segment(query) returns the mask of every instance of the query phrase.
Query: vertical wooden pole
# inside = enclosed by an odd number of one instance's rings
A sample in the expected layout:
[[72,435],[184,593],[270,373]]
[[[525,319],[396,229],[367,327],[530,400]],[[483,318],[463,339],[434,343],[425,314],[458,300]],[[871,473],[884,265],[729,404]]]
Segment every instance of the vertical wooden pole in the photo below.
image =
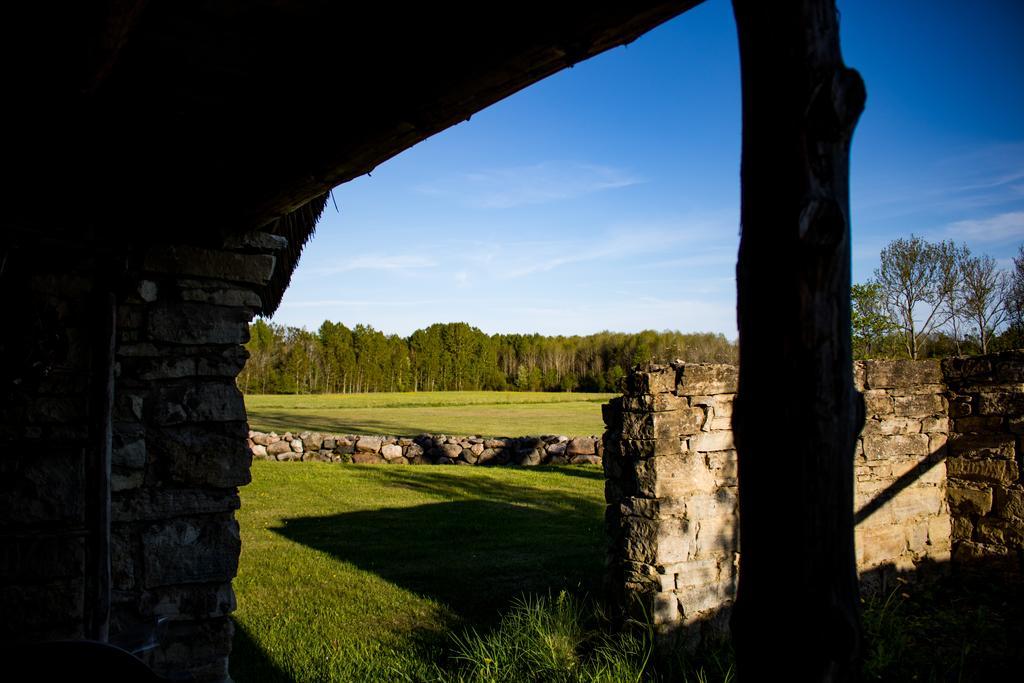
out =
[[90,639],[106,643],[109,635],[112,584],[111,575],[111,482],[112,428],[116,331],[116,297],[105,278],[99,278],[103,290],[98,294],[94,320],[95,330],[93,362],[91,372],[93,388],[91,397],[90,442],[87,476],[88,480],[87,517],[89,526],[88,563],[86,586],[85,636]]
[[[741,680],[761,680],[767,669],[792,681],[849,681],[857,677],[859,640],[858,599],[853,536],[853,464],[855,440],[863,419],[862,399],[853,387],[850,318],[850,220],[848,186],[849,151],[852,132],[866,99],[862,78],[841,61],[835,0],[733,0],[741,58],[743,105],[741,217],[742,233],[737,273],[740,352],[739,388],[733,423],[739,462],[740,534],[740,575],[732,626]],[[786,425],[788,437],[778,438],[780,424]]]

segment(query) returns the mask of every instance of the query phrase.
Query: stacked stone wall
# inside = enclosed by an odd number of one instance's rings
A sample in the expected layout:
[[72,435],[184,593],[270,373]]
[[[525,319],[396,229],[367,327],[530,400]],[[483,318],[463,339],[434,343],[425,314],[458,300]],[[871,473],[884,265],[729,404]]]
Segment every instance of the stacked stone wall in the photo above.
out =
[[8,324],[0,343],[0,489],[0,631],[5,642],[84,638],[89,631],[90,609],[85,596],[89,589],[89,542],[96,532],[88,514],[91,397],[94,390],[91,370],[97,342],[92,318],[98,313],[94,277],[100,263],[70,245],[56,246],[42,259],[32,247],[20,248],[5,226],[0,262],[0,298]]
[[857,564],[864,588],[885,588],[896,574],[911,571],[924,564],[948,562],[950,555],[950,519],[946,488],[946,451],[949,432],[948,403],[939,360],[910,361],[857,361],[854,367],[855,387],[864,393],[865,424],[858,438],[855,461],[855,541]]
[[[1000,557],[1019,562],[1022,551],[1022,438],[1024,423],[1024,352],[1018,351],[978,358],[918,361],[867,361],[854,364],[855,383],[865,398],[865,424],[857,441],[855,457],[856,556],[864,590],[884,588],[895,575],[947,566],[949,560]],[[730,423],[738,370],[730,365],[678,364],[637,368],[628,377],[624,396],[605,405],[606,526],[609,546],[607,578],[610,595],[635,616],[652,621],[661,634],[682,633],[693,639],[722,628],[735,593],[738,554],[736,459]],[[785,424],[764,438],[785,438]]]
[[942,363],[943,373],[949,388],[952,429],[949,445],[949,499],[954,512],[952,535],[954,557],[963,562],[994,557],[1019,570],[1024,562],[1024,418],[1024,351],[1017,350],[982,357],[946,359]]
[[536,436],[489,438],[478,436],[467,437],[423,434],[411,437],[337,434],[310,432],[276,434],[250,431],[248,443],[254,458],[263,460],[405,465],[415,464],[502,466],[524,466],[580,464],[600,464],[604,443],[598,437]]

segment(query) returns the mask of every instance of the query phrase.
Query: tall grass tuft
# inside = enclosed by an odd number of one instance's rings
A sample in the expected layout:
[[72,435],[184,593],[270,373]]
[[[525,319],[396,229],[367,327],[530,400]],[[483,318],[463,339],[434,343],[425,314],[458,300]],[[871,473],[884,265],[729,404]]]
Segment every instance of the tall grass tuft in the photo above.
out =
[[510,681],[578,682],[610,683],[641,680],[653,646],[648,638],[629,633],[613,635],[601,611],[586,601],[563,591],[556,596],[525,597],[517,598],[492,631],[482,634],[472,629],[453,638],[452,670],[441,676],[445,680],[469,683],[494,683]]

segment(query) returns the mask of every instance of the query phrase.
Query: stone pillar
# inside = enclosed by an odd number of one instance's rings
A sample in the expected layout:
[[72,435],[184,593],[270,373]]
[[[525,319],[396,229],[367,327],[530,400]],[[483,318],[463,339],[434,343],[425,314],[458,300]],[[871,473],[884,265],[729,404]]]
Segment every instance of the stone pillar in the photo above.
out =
[[129,633],[159,633],[160,645],[145,654],[146,661],[160,674],[187,672],[202,682],[225,680],[233,630],[228,614],[236,607],[231,582],[237,571],[240,541],[234,510],[239,506],[237,487],[250,481],[251,454],[247,446],[248,431],[244,402],[234,382],[247,357],[248,324],[262,305],[259,293],[276,266],[273,250],[285,246],[281,237],[255,234],[224,247],[180,245],[155,246],[131,258],[119,305],[112,471],[113,618],[110,636],[115,640]]
[[641,368],[628,375],[625,395],[605,405],[606,530],[609,538],[608,577],[611,596],[635,618],[652,621],[660,635],[670,642],[681,636],[692,644],[710,633],[720,633],[725,629],[727,609],[735,593],[737,542],[736,460],[730,424],[737,374],[734,366],[706,364],[674,364]]

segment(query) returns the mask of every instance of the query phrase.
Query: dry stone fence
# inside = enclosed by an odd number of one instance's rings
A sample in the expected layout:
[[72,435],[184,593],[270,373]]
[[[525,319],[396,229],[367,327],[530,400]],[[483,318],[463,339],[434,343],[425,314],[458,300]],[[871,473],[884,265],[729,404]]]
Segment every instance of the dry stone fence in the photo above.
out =
[[[855,384],[864,396],[866,417],[855,452],[856,556],[863,587],[881,587],[897,573],[917,572],[983,558],[1019,574],[1024,550],[1024,490],[1021,479],[1024,430],[1024,350],[979,357],[917,361],[870,361],[854,363]],[[624,395],[605,405],[606,527],[609,545],[607,582],[611,595],[626,608],[652,618],[661,634],[683,634],[692,641],[724,627],[736,587],[739,546],[736,455],[730,427],[738,373],[733,365],[681,364],[640,368],[629,374]],[[785,424],[764,439],[786,439]],[[789,532],[780,522],[780,535]]]
[[501,465],[524,466],[582,464],[600,465],[604,441],[599,437],[531,436],[512,438],[486,438],[479,436],[466,437],[424,434],[412,437],[329,434],[310,432],[276,434],[250,431],[248,443],[254,458],[264,460],[404,465],[409,464],[469,465],[492,466]]

